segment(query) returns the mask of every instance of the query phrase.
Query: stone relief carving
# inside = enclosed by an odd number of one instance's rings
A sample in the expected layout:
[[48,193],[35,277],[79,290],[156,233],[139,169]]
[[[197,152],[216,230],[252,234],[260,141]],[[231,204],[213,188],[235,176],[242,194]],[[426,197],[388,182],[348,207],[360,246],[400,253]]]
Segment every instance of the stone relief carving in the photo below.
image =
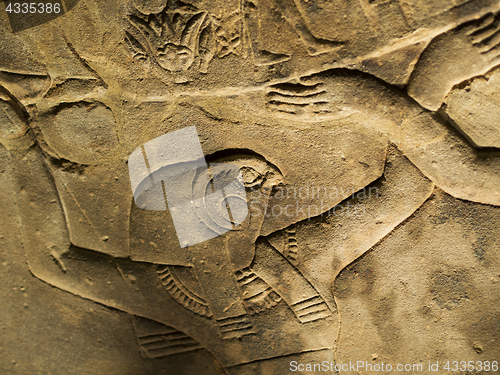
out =
[[[389,361],[424,360],[424,343],[414,351],[423,357],[406,359],[396,346],[408,348],[409,336],[419,329],[384,326],[384,316],[405,322],[412,309],[423,316],[446,320],[475,296],[485,305],[485,318],[499,322],[492,304],[499,290],[482,285],[478,274],[496,281],[499,274],[497,220],[500,197],[498,64],[500,6],[497,2],[459,1],[358,1],[352,17],[367,21],[338,33],[349,2],[334,2],[342,18],[326,11],[332,6],[318,0],[208,2],[181,1],[125,2],[111,12],[100,2],[82,1],[55,27],[47,22],[47,35],[8,33],[8,44],[21,43],[37,63],[9,56],[0,60],[0,141],[9,156],[26,260],[34,277],[71,294],[129,314],[138,352],[152,362],[208,351],[220,366],[212,373],[241,374],[290,372],[290,361],[341,364],[362,357],[376,347]],[[193,171],[189,178],[177,180],[175,187],[188,201],[209,195],[217,178],[228,177],[224,164],[238,167],[250,213],[238,226],[233,218],[220,222],[216,212],[227,203],[201,200],[193,208],[199,223],[191,225],[212,233],[208,240],[183,246],[176,233],[175,213],[164,182],[149,187],[167,198],[162,210],[144,210],[130,186],[130,155],[156,138],[195,125],[210,171]],[[492,361],[499,350],[489,343],[449,345],[431,359],[486,352]],[[83,37],[68,28],[78,11],[88,16],[81,21],[82,30],[92,29],[101,38]],[[434,260],[420,281],[415,263],[426,256]],[[106,14],[115,28],[108,32],[91,23]],[[269,40],[269,24],[282,31],[276,44]],[[449,243],[448,258],[431,251]],[[317,23],[324,11],[335,24]],[[106,38],[113,51],[97,51]],[[493,327],[484,332],[485,337],[499,338]],[[392,284],[384,272],[395,273],[398,279]],[[364,323],[355,309],[371,317]],[[61,50],[56,60],[48,53]],[[54,38],[46,47],[40,40]]]
[[[155,63],[168,72],[177,73],[175,83],[184,83],[188,78],[184,75],[197,61],[197,70],[202,73],[208,73],[208,66],[213,57],[222,58],[228,55],[247,56],[250,49],[255,64],[259,66],[276,64],[290,59],[290,55],[275,53],[266,50],[262,46],[261,26],[259,20],[260,1],[242,1],[238,8],[226,17],[220,17],[186,3],[180,2],[167,2],[164,8],[158,13],[142,12],[133,6],[127,17],[125,41],[130,50],[132,57],[147,68],[150,64]],[[275,3],[284,18],[293,28],[307,48],[308,53],[312,56],[337,50],[342,47],[343,42],[332,41],[315,37],[312,33],[301,13],[302,11],[299,1],[290,0]]]

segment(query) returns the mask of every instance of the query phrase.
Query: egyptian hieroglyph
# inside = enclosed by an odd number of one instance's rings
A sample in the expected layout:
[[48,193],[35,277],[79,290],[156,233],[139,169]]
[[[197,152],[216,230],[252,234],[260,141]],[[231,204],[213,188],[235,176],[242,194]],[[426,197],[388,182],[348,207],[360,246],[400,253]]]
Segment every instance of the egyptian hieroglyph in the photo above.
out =
[[2,210],[0,230],[1,374],[190,374],[219,375],[343,373],[360,375],[381,372],[488,374],[497,372],[500,359],[500,6],[499,0],[51,0],[40,4],[4,1],[0,6],[0,206]]

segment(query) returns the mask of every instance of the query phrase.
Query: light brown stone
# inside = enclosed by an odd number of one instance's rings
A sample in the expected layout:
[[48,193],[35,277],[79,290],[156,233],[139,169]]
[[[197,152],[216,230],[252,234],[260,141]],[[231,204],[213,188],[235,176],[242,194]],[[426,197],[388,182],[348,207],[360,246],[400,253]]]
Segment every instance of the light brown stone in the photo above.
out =
[[[496,0],[334,0],[186,0],[60,1],[62,12],[41,15],[7,12],[8,1],[0,6],[0,203],[3,209],[0,228],[1,346],[0,372],[7,374],[249,374],[330,373],[372,374],[366,365],[411,364],[411,373],[430,373],[429,365],[438,362],[441,374],[447,361],[491,362],[498,360],[500,277],[498,207],[500,203],[500,99],[498,67],[500,63],[500,3]],[[195,127],[196,136],[185,141],[172,135]],[[346,363],[365,363],[354,371]]]

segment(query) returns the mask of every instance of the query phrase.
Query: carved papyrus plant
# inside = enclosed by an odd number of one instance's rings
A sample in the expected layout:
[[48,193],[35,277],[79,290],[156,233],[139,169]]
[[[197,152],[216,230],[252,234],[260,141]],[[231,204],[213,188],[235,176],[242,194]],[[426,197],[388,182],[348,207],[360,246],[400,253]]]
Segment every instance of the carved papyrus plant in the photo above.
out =
[[215,44],[213,20],[206,12],[200,11],[192,7],[184,8],[169,9],[168,5],[160,13],[146,15],[135,9],[127,15],[127,25],[125,33],[125,41],[131,52],[133,58],[148,67],[155,63],[163,69],[173,73],[177,73],[176,82],[186,82],[185,74],[199,58],[199,69],[202,73],[206,73],[208,64],[215,54]]

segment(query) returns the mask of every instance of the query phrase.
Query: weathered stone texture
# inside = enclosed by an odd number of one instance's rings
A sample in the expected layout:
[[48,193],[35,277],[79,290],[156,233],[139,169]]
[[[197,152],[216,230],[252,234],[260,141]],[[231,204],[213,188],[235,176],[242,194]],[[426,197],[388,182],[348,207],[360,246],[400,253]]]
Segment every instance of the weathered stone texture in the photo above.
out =
[[[7,11],[10,1],[0,5],[0,286],[0,373],[5,374],[228,374],[232,375],[314,373],[314,368],[293,369],[290,364],[329,363],[328,373],[372,373],[365,368],[346,371],[341,365],[351,362],[423,365],[423,373],[431,373],[427,366],[439,360],[441,374],[447,361],[500,361],[500,221],[500,3],[496,0],[79,0],[58,2],[62,12],[41,15]],[[184,143],[173,135],[188,129],[195,135]],[[483,373],[477,368],[461,374]]]

